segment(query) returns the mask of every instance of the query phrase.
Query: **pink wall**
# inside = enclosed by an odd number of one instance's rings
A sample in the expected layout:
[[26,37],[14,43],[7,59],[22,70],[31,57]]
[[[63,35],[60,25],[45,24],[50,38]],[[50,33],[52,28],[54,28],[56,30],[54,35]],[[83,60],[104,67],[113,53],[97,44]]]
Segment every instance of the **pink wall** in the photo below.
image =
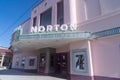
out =
[[111,0],[100,0],[101,6],[101,8],[102,14],[106,14],[114,11],[120,10],[120,4],[119,6],[120,0],[113,0],[115,1]]
[[97,76],[113,77],[120,78],[120,36],[110,36],[112,37],[108,37],[100,39],[96,39],[92,41],[92,51],[93,59],[94,71],[94,75]]
[[87,44],[86,40],[81,40],[71,43],[70,44],[70,50],[78,49],[87,48],[88,45]]
[[[77,1],[77,0],[76,1],[77,5],[76,9],[77,7],[77,16],[80,16],[78,17],[77,18],[77,22],[79,25],[79,29],[80,31],[95,32],[104,30],[116,27],[119,27],[120,23],[119,24],[120,18],[120,7],[119,2],[120,2],[119,0],[115,0],[113,3],[113,0],[92,0],[88,1],[90,0],[85,0],[84,2],[80,0]],[[84,8],[84,7],[86,4],[86,12]],[[85,18],[86,15],[86,20]],[[82,5],[79,5],[80,4]]]
[[101,11],[100,4],[99,0],[76,0],[76,5],[77,19],[77,23],[79,24],[87,20],[89,20],[96,17],[101,16]]
[[22,24],[21,25],[23,29],[23,34],[29,34],[30,32],[30,25],[31,27],[30,23],[30,19],[29,19]]
[[117,12],[109,13],[108,15],[100,16],[96,18],[89,20],[85,22],[81,23],[79,27],[80,27],[80,31],[94,32],[102,31],[107,29],[116,28],[114,27],[119,27],[120,23],[119,20],[120,22],[120,12],[119,11]]

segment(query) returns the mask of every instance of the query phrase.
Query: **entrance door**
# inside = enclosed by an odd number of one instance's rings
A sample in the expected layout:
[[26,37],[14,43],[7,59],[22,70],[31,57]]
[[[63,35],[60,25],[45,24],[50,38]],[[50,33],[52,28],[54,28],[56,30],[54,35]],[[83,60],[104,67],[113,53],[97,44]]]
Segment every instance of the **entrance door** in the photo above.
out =
[[45,53],[41,53],[40,55],[39,66],[39,71],[40,73],[44,73],[45,71],[46,61],[46,57]]
[[66,75],[68,74],[68,68],[69,70],[68,66],[69,68],[68,63],[68,53],[57,53],[55,56],[55,73]]

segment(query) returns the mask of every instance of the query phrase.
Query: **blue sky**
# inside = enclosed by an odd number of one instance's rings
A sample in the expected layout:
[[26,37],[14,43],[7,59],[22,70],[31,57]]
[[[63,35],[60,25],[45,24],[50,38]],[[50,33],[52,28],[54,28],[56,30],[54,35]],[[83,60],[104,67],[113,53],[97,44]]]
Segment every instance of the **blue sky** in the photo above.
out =
[[[40,2],[42,0],[0,0],[0,46],[9,47],[10,45],[11,36],[14,30],[19,24],[23,22],[30,17],[31,13],[31,9],[33,8],[29,9],[36,1]],[[30,10],[28,11],[27,12],[17,23],[12,26],[11,26],[22,14],[23,16],[23,13],[28,9]]]

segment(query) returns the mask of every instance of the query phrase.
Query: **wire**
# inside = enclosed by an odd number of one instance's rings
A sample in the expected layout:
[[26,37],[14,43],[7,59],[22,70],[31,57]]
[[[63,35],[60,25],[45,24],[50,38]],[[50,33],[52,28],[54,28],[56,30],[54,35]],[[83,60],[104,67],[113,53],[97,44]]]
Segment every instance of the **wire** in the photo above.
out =
[[32,4],[20,17],[12,24],[5,29],[0,35],[1,38],[3,35],[5,35],[5,33],[15,25],[27,12],[31,9],[38,3],[39,3],[40,0],[38,0]]

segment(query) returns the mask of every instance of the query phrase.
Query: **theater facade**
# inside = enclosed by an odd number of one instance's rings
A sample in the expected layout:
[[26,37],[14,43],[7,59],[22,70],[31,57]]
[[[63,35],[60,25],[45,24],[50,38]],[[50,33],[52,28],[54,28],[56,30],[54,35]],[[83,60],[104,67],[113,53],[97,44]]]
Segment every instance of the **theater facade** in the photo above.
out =
[[20,25],[18,27],[13,33],[12,38],[11,44],[13,51],[13,61],[12,68],[22,70],[29,72],[35,72],[42,75],[53,75],[62,77],[67,78],[70,80],[119,80],[120,78],[120,62],[119,64],[120,58],[119,59],[120,53],[120,4],[119,6],[120,1],[116,0],[103,0],[43,0],[43,1],[32,9],[31,16],[30,18]]

